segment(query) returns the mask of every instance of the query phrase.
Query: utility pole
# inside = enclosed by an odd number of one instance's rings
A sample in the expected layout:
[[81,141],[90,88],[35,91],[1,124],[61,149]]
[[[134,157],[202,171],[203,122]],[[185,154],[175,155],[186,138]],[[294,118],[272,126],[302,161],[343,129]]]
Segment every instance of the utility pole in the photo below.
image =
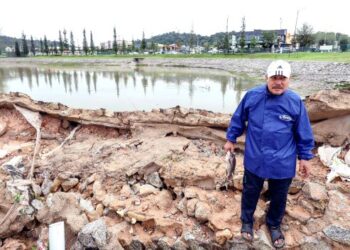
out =
[[299,13],[299,8],[297,11],[296,21],[295,25],[294,34],[293,38],[295,46],[296,48],[296,32],[298,19]]

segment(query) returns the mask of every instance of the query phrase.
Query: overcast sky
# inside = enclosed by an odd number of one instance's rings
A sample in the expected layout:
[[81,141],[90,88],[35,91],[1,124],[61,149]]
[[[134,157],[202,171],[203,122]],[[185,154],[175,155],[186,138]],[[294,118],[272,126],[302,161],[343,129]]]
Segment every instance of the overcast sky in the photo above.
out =
[[1,0],[0,29],[0,34],[9,36],[20,37],[22,32],[37,39],[46,35],[49,40],[58,39],[58,30],[73,31],[77,44],[82,42],[82,31],[85,27],[88,33],[93,32],[95,45],[102,41],[113,40],[113,27],[116,27],[118,39],[140,39],[144,30],[146,38],[159,34],[172,31],[181,32],[190,32],[192,26],[195,33],[203,35],[209,35],[226,30],[226,21],[228,17],[228,31],[239,31],[242,17],[245,16],[246,24],[246,31],[257,29],[275,29],[284,28],[293,34],[296,21],[297,12],[299,9],[299,16],[297,24],[299,28],[305,22],[313,26],[314,31],[331,31],[340,32],[350,35],[350,15],[346,0],[334,0],[330,1],[310,0],[279,1],[275,0],[268,1],[254,0],[247,1],[241,0],[217,0],[213,1],[187,0],[164,1],[158,0],[51,0]]

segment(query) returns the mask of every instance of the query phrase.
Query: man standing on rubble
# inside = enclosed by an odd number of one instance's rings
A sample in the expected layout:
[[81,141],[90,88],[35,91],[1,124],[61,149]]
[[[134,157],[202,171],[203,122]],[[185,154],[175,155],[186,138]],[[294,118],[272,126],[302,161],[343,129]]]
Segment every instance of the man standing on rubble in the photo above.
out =
[[309,173],[309,160],[313,158],[312,150],[314,146],[314,141],[309,119],[304,105],[300,97],[295,93],[288,89],[291,71],[290,65],[286,61],[278,60],[272,62],[268,67],[266,75],[267,84],[253,88],[246,93],[232,117],[227,133],[227,141],[224,147],[226,151],[234,151],[236,140],[245,130],[246,134],[244,161],[243,189],[241,205],[242,237],[249,241],[253,241],[253,217],[265,178],[269,185],[270,203],[266,218],[266,223],[270,233],[273,245],[277,248],[283,247],[285,243],[283,234],[280,227],[285,212],[288,190],[296,171],[296,160],[299,159],[299,172],[302,177],[307,177]]

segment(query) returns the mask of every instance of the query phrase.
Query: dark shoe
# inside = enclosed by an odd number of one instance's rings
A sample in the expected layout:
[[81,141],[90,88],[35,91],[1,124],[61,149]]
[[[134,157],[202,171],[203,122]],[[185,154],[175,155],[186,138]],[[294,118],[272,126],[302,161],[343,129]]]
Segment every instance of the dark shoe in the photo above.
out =
[[253,240],[253,225],[249,223],[242,223],[241,232],[242,238],[250,242],[254,241]]
[[284,247],[285,243],[285,239],[280,227],[281,226],[274,227],[270,226],[272,227],[268,227],[270,233],[271,239],[272,242],[274,247],[278,249]]

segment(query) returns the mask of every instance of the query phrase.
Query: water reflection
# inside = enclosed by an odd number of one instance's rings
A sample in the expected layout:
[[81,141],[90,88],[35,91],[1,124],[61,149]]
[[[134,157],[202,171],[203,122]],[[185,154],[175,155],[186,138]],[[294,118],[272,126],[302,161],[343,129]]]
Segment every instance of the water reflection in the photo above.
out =
[[117,111],[138,110],[150,110],[154,108],[166,108],[178,105],[183,106],[211,110],[217,112],[232,113],[247,89],[258,84],[259,82],[233,76],[225,72],[215,70],[178,68],[148,68],[124,69],[116,71],[83,69],[39,68],[18,68],[0,68],[0,92],[12,92],[16,91],[25,93],[37,100],[60,102],[72,107],[93,109],[98,108],[105,108]]

